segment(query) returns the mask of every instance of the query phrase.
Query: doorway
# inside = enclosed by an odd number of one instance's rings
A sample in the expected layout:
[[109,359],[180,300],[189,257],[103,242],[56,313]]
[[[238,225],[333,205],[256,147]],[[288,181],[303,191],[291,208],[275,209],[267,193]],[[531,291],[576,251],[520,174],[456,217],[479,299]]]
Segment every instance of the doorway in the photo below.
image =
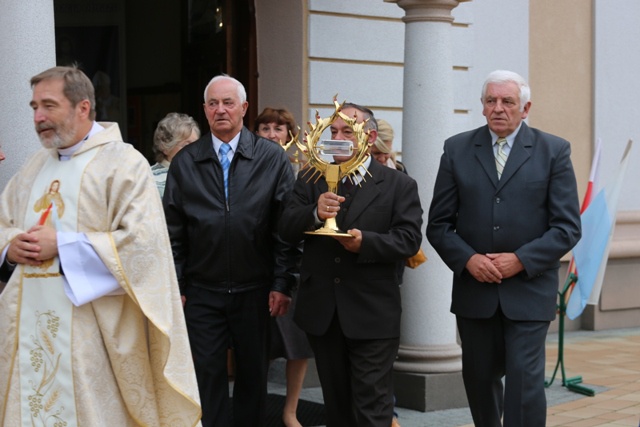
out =
[[88,3],[82,0],[54,0],[56,30],[56,56],[58,65],[76,64],[92,79],[96,92],[97,120],[118,122],[125,141],[131,143],[152,162],[153,133],[158,122],[169,112],[189,113],[199,123],[203,134],[209,131],[202,108],[204,90],[211,77],[223,73],[233,76],[243,83],[247,91],[249,107],[245,121],[249,127],[257,113],[257,75],[255,13],[254,0],[192,0],[167,2],[111,0],[98,0]]

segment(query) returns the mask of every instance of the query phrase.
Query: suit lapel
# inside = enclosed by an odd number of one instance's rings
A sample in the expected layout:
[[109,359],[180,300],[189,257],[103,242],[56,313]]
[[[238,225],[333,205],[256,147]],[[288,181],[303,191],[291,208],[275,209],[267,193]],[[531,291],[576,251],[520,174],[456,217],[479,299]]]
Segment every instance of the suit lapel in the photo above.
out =
[[386,167],[377,163],[373,158],[372,161],[368,169],[372,176],[366,175],[365,178],[366,180],[362,182],[360,187],[356,190],[348,212],[344,215],[342,226],[345,231],[352,227],[351,226],[357,219],[380,194],[380,190],[377,184],[383,181],[381,168]]
[[533,143],[528,126],[523,122],[514,142],[513,146],[510,152],[500,180],[498,180],[495,162],[495,157],[491,143],[491,134],[489,133],[488,126],[476,137],[474,143],[476,150],[476,156],[486,174],[497,189],[502,188],[519,169],[530,157],[530,153]]
[[501,178],[498,184],[498,189],[502,188],[514,175],[519,169],[530,157],[530,151],[532,147],[532,139],[529,134],[530,132],[528,126],[523,122],[517,135],[512,148],[510,152]]
[[494,153],[491,141],[491,135],[489,132],[488,126],[485,126],[483,131],[479,132],[475,138],[474,143],[476,151],[476,157],[480,163],[483,169],[495,187],[498,187],[498,179]]

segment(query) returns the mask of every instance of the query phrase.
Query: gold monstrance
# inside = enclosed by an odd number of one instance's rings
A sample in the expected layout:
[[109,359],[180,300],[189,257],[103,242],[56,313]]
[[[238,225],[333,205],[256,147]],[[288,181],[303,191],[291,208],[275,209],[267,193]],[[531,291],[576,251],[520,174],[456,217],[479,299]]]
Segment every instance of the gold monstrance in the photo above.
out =
[[[321,119],[316,110],[316,124],[308,123],[309,131],[305,131],[305,138],[302,144],[296,137],[296,145],[308,156],[308,167],[303,172],[303,177],[308,175],[307,183],[314,178],[316,183],[320,176],[324,176],[328,186],[329,191],[337,194],[338,183],[345,177],[355,184],[355,176],[361,168],[368,175],[370,174],[363,165],[368,157],[368,132],[363,131],[366,122],[356,123],[356,117],[351,118],[341,112],[342,104],[338,104],[336,95],[333,100],[335,107],[335,112],[328,118]],[[348,156],[353,154],[353,143],[349,141],[337,141],[333,140],[325,141],[320,140],[322,134],[339,117],[353,130],[358,143],[357,151],[353,157],[343,163],[335,164],[326,161],[320,156],[325,155],[335,155]],[[332,217],[327,219],[322,227],[314,231],[309,231],[305,234],[352,237],[352,235],[342,231],[337,227],[336,218]]]

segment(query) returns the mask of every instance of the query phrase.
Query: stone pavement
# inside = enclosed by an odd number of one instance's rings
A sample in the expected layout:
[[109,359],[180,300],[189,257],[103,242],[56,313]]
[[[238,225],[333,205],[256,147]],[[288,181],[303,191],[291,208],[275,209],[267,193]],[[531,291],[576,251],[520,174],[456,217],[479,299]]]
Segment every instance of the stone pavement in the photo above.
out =
[[[625,426],[640,427],[640,328],[632,328],[604,331],[571,331],[565,333],[564,362],[566,377],[582,376],[584,386],[591,388],[597,393],[591,397],[569,391],[561,385],[562,376],[559,370],[552,386],[547,389],[548,410],[547,415],[547,426],[565,426],[580,427],[603,426]],[[424,413],[397,407],[401,427],[472,427],[473,423],[468,408],[437,411]],[[556,362],[558,347],[558,333],[551,333],[547,339],[547,376],[551,376]],[[322,403],[321,391],[318,386],[303,389],[301,399]],[[285,394],[285,386],[271,381],[268,388],[270,393]]]

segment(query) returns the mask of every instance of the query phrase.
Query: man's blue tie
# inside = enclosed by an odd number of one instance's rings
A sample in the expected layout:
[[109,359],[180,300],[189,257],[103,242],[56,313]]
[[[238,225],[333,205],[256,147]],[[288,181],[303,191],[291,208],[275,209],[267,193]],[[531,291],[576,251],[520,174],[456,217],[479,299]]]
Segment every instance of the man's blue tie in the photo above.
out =
[[228,143],[223,143],[220,147],[219,151],[221,160],[221,164],[223,169],[224,184],[225,192],[225,196],[228,200],[228,177],[230,165],[230,161],[228,157],[228,152],[232,149]]

